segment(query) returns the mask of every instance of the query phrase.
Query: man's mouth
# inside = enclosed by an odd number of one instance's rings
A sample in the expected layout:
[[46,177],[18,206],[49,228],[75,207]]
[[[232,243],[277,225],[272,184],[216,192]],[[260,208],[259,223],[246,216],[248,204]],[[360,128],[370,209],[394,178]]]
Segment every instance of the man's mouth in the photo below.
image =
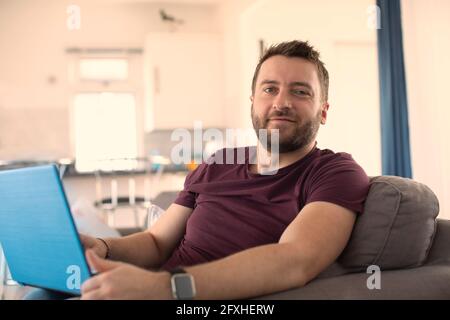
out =
[[268,120],[271,122],[295,122],[295,120],[291,118],[285,117],[273,117]]

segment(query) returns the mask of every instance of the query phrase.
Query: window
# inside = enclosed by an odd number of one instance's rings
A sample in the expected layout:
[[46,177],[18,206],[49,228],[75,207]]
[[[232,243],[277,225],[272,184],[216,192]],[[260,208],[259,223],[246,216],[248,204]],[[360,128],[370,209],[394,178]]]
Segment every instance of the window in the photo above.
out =
[[106,170],[121,170],[136,169],[135,162],[128,159],[137,158],[143,148],[143,138],[141,121],[142,117],[142,96],[140,92],[142,84],[142,58],[139,51],[122,48],[73,48],[67,51],[69,55],[68,73],[69,81],[72,85],[71,116],[72,151],[75,158],[76,170],[80,172],[91,172],[99,169]]
[[128,76],[128,62],[126,59],[112,58],[107,58],[99,59],[91,58],[89,59],[85,58],[80,60],[78,65],[79,69],[79,78],[82,80],[97,80],[95,81],[104,80],[127,80]]
[[[75,145],[76,167],[77,171],[82,172],[89,172],[99,169],[109,169],[107,159],[122,159],[137,158],[136,104],[134,95],[130,93],[104,92],[96,92],[94,93],[82,93],[76,94],[73,103],[73,113],[75,129]],[[115,165],[114,169],[129,169],[129,161],[124,160],[121,167],[116,167],[119,162],[114,161]]]

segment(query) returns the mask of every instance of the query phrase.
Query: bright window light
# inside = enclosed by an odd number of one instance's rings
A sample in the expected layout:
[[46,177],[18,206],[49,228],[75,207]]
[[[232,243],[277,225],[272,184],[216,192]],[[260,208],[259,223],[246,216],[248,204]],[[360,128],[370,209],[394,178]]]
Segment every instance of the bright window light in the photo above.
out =
[[104,170],[126,170],[133,169],[130,165],[130,161],[125,159],[132,159],[137,157],[137,138],[135,98],[133,94],[125,93],[119,93],[103,92],[101,93],[84,93],[75,95],[74,104],[75,144],[76,166],[77,171],[82,172],[90,172],[101,169]]
[[85,80],[126,80],[128,76],[128,61],[125,59],[81,59],[79,62],[79,73],[80,79]]

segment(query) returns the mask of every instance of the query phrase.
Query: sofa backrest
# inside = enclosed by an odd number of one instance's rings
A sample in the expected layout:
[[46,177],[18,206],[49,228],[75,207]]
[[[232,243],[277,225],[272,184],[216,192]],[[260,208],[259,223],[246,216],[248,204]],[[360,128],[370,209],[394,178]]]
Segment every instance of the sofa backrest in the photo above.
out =
[[376,265],[382,270],[415,267],[422,265],[426,260],[433,242],[436,228],[436,218],[439,212],[439,203],[437,197],[426,185],[410,179],[393,176],[378,176],[371,178],[371,186],[365,203],[364,210],[357,219],[350,239],[344,251],[333,265],[322,273],[320,277],[334,276],[351,272],[365,271],[369,265]]

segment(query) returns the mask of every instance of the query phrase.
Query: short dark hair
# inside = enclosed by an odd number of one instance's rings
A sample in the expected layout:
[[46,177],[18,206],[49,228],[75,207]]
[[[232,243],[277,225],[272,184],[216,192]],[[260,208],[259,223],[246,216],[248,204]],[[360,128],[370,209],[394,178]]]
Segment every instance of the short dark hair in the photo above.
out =
[[324,64],[320,59],[320,53],[306,41],[301,41],[293,40],[295,41],[285,42],[273,45],[267,49],[260,59],[254,73],[252,83],[252,95],[254,95],[256,84],[256,82],[262,63],[271,57],[277,55],[281,55],[287,57],[296,57],[305,59],[315,64],[317,68],[319,81],[321,86],[321,97],[323,101],[328,101],[329,76]]

